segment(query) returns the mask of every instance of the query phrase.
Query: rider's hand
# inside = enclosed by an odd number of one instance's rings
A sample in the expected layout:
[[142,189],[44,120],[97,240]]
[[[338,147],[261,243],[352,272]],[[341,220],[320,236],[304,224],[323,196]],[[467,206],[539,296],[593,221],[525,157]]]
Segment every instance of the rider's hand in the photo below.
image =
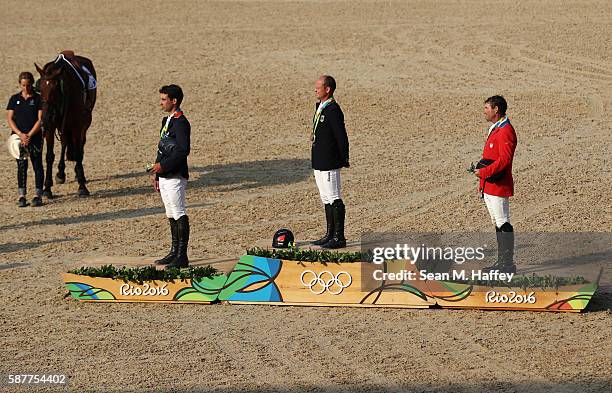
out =
[[21,133],[20,132],[19,137],[21,141],[21,145],[26,146],[29,144],[30,140],[29,135],[25,133]]
[[163,170],[160,164],[161,163],[155,163],[151,169],[150,172],[153,174],[159,174],[163,172]]

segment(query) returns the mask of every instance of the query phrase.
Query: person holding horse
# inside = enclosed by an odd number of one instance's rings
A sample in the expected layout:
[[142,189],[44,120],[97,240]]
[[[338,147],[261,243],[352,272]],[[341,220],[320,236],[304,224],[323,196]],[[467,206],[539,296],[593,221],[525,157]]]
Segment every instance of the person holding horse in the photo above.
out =
[[190,232],[189,219],[186,213],[185,202],[185,196],[187,181],[189,176],[188,171],[187,157],[190,151],[190,124],[180,108],[184,95],[182,90],[178,85],[170,84],[159,89],[161,109],[169,114],[162,121],[156,161],[150,171],[155,177],[153,180],[154,188],[160,194],[165,207],[170,226],[171,238],[171,248],[168,255],[161,259],[154,263],[169,268],[182,268],[188,266],[187,250]]
[[[18,135],[21,141],[21,145],[27,150],[34,170],[36,193],[32,201],[32,206],[41,206],[44,178],[42,159],[43,138],[41,133],[42,105],[41,96],[33,90],[34,80],[33,74],[29,72],[20,72],[18,80],[22,91],[10,97],[7,107],[7,121],[12,133]],[[28,160],[28,156],[16,160],[17,164],[18,194],[19,192],[18,207],[24,207],[29,206],[26,199]]]

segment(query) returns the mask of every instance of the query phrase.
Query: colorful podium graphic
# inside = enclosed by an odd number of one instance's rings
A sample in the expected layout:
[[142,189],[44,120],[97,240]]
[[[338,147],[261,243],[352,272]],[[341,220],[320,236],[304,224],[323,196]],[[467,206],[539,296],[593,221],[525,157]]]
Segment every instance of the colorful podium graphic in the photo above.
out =
[[[73,298],[85,301],[205,303],[209,304],[221,301],[237,304],[272,304],[281,305],[424,308],[434,307],[480,309],[556,311],[577,312],[584,310],[598,287],[598,282],[581,282],[555,287],[534,287],[461,282],[446,280],[420,279],[415,267],[409,262],[387,262],[380,265],[363,262],[336,263],[291,261],[244,254],[229,273],[208,277],[167,281],[154,280],[139,283],[109,278],[92,277],[68,273],[63,275],[66,286]],[[382,273],[394,273],[410,274],[413,279],[381,280]]]

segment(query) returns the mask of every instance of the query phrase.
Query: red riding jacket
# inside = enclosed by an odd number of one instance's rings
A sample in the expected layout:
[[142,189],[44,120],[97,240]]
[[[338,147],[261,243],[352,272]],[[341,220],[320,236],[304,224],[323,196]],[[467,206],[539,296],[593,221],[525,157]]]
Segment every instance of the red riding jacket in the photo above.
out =
[[[505,197],[513,196],[514,192],[514,186],[512,174],[512,163],[517,141],[516,132],[506,116],[496,124],[494,129],[490,132],[485,144],[482,155],[482,159],[489,159],[495,162],[479,170],[480,180],[479,190],[487,194],[496,196]],[[503,171],[503,176],[499,179],[493,182],[485,180],[487,178]]]

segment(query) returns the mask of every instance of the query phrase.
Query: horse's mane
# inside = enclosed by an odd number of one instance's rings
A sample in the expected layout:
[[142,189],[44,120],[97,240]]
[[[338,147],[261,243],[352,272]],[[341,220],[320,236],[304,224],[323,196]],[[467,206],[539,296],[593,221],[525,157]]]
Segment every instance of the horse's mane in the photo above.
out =
[[[63,82],[61,74],[57,77],[60,87],[59,100],[50,102],[47,103],[50,112],[51,120],[56,126],[56,136],[61,140],[61,130],[60,124],[62,121],[64,113],[65,94],[63,90]],[[42,68],[44,76],[48,76],[59,69],[62,69],[63,74],[63,70],[61,64],[57,64],[54,60],[45,64]]]

